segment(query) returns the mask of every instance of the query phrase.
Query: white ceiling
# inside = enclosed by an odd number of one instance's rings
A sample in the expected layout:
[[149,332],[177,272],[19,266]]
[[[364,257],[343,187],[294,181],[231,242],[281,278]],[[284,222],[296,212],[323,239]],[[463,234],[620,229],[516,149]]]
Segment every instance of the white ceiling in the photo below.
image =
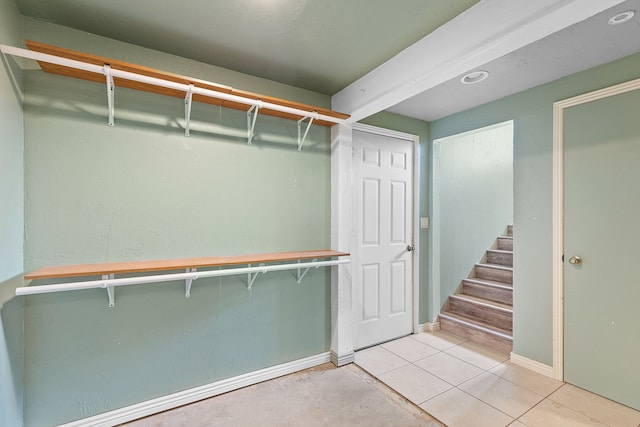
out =
[[[23,15],[204,62],[333,96],[333,108],[351,114],[358,120],[382,110],[431,121],[535,86],[640,51],[640,0],[314,0],[140,0],[136,1],[114,0],[15,0]],[[458,79],[467,72],[479,69],[490,71],[490,77],[478,85],[462,85]],[[615,26],[606,25],[610,16],[625,9],[639,12],[631,21]]]
[[[388,108],[392,112],[428,121],[432,121],[536,86],[548,82],[627,56],[640,51],[640,0],[628,0],[621,4],[512,52],[477,68],[490,72],[490,78],[476,85],[464,85],[460,83],[461,74],[435,87]],[[606,24],[611,16],[627,10],[633,10],[638,12],[632,20],[616,26]]]

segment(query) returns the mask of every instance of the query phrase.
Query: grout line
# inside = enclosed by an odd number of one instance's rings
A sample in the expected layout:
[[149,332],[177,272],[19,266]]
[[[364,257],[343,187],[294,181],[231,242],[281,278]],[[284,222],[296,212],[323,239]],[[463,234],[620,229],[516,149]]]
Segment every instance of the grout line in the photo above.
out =
[[490,407],[507,416],[512,420],[509,424],[513,423],[518,418],[515,418],[509,414],[508,414],[492,405],[484,401],[457,387],[456,387],[458,390],[466,394],[476,400]]
[[[563,382],[555,389],[549,393],[545,395],[537,392],[515,382],[496,374],[493,374],[500,378],[513,384],[520,387],[532,392],[533,393],[543,397],[545,399],[547,398],[564,386],[564,385],[568,383]],[[525,369],[543,377],[548,379],[550,378],[543,375],[524,367],[516,365],[518,368]],[[490,369],[492,370],[496,368],[501,365],[503,365],[511,361],[507,360],[499,365]]]
[[376,376],[372,374],[365,369],[358,365],[356,365],[358,369],[370,376],[372,381],[374,382],[376,386],[385,388],[385,389],[394,394],[403,401],[403,403],[410,405],[421,412],[432,418],[438,423],[446,427],[446,424],[413,402],[393,388],[381,380]]

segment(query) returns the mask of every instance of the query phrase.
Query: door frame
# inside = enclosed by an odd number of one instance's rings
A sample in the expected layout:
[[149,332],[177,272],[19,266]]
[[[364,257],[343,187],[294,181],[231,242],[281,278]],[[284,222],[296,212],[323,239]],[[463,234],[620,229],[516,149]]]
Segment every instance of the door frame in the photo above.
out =
[[640,89],[640,78],[631,81],[619,84],[556,102],[553,105],[553,196],[552,237],[553,241],[552,256],[553,298],[553,378],[564,381],[564,265],[562,259],[564,252],[564,109]]
[[[353,130],[392,138],[412,142],[413,144],[412,162],[413,168],[413,194],[411,195],[413,208],[412,229],[412,242],[416,249],[413,253],[412,279],[412,333],[420,333],[419,316],[419,278],[420,242],[419,223],[420,219],[419,200],[419,185],[420,181],[419,154],[419,136],[411,134],[359,123],[353,123]],[[360,225],[355,212],[352,212],[352,223],[354,228]],[[355,247],[355,233],[352,233],[351,248]],[[354,296],[355,294],[355,285],[352,281],[352,290]],[[352,155],[352,166],[355,161]]]

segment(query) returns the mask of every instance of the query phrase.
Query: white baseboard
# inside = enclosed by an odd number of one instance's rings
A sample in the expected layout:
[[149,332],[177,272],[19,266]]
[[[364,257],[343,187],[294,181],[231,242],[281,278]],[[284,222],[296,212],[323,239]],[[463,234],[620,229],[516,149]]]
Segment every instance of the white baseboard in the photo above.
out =
[[340,367],[355,362],[355,352],[351,351],[353,352],[340,356],[338,356],[335,352],[331,351],[330,355],[331,363],[333,363],[336,367]]
[[512,352],[510,355],[510,361],[514,364],[531,370],[547,377],[554,378],[554,371],[553,367],[547,365],[531,359],[519,355]]
[[420,324],[418,325],[418,329],[417,333],[426,332],[432,332],[440,330],[440,323],[438,322],[427,322],[429,323]]
[[88,418],[61,425],[60,427],[110,427],[161,412],[248,386],[330,362],[330,352],[321,354],[252,372],[206,385],[175,393],[162,397],[101,414]]

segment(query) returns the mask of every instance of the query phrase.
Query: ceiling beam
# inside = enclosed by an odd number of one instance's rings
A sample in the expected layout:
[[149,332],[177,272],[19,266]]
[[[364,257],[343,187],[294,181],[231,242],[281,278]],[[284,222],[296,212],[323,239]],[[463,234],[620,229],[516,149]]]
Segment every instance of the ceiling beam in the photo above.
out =
[[625,1],[621,0],[482,0],[477,4],[343,89],[332,97],[332,109],[350,114],[349,122],[356,122],[483,65],[567,27],[584,20]]

